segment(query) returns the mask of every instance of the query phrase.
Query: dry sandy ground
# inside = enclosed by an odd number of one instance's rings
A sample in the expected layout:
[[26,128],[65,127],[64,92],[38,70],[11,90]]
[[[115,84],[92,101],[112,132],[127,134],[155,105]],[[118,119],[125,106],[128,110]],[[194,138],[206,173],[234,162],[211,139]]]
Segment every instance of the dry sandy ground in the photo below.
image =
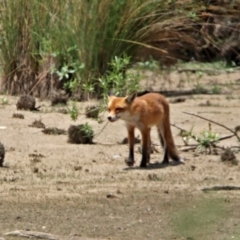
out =
[[[207,155],[192,151],[186,152],[180,151],[187,164],[163,166],[157,163],[154,167],[142,170],[138,168],[141,156],[136,147],[136,167],[128,168],[123,161],[128,154],[127,145],[119,144],[127,134],[123,122],[110,123],[103,129],[106,123],[106,114],[102,116],[104,121],[100,125],[97,121],[85,118],[84,113],[79,117],[76,123],[71,120],[69,114],[62,114],[57,112],[60,107],[51,107],[50,102],[46,101],[36,103],[42,106],[40,112],[17,111],[15,104],[19,98],[1,94],[0,100],[7,99],[7,104],[0,105],[0,126],[6,126],[5,130],[0,130],[0,141],[5,145],[6,155],[3,168],[0,168],[0,235],[7,239],[23,239],[19,237],[3,236],[7,232],[18,230],[39,231],[64,236],[86,237],[100,239],[189,239],[240,239],[240,192],[236,190],[203,192],[202,188],[217,186],[240,186],[240,166],[221,162],[220,149],[217,155]],[[240,123],[239,73],[232,73],[219,76],[206,76],[201,79],[201,86],[212,89],[215,94],[222,90],[220,94],[186,96],[186,101],[181,103],[171,103],[171,122],[182,128],[189,130],[193,127],[193,133],[198,134],[208,129],[208,122],[182,112],[190,111],[225,125],[232,129]],[[92,125],[96,136],[93,145],[84,145],[68,144],[66,135],[47,135],[42,133],[41,129],[29,127],[32,122],[40,119],[48,127],[57,127],[67,130],[71,124],[83,123],[87,122]],[[192,88],[197,81],[183,81],[184,77],[172,74],[169,81],[155,80],[155,88],[168,89],[175,89],[181,85],[182,89]],[[163,156],[161,148],[157,146],[158,152],[151,155],[151,163],[161,162]],[[218,133],[222,137],[231,133],[222,127],[212,124],[212,131]],[[177,128],[172,127],[175,141],[179,148],[184,144]],[[234,137],[217,144],[221,146],[240,146]],[[155,144],[159,144],[157,136],[153,128],[152,133],[152,139]],[[24,119],[12,118],[13,113],[20,113],[24,114]],[[80,111],[84,112],[85,106],[92,103],[78,103]],[[240,155],[236,152],[237,160]]]

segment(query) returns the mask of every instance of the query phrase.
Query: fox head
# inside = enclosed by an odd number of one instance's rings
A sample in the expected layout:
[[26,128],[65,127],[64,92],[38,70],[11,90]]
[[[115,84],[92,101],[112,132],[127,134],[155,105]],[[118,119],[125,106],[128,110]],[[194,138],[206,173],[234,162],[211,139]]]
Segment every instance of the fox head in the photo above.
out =
[[109,111],[108,117],[107,117],[110,122],[114,122],[119,119],[121,118],[124,120],[129,113],[128,110],[130,106],[134,100],[136,98],[137,94],[132,94],[132,95],[125,97],[108,96],[108,113]]

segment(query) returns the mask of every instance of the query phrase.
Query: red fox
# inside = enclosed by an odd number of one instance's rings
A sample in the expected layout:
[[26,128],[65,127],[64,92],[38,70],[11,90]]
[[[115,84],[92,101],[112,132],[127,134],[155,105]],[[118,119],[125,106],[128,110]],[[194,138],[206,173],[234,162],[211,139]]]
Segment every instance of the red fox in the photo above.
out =
[[140,166],[142,168],[146,167],[150,160],[150,147],[151,143],[150,136],[151,127],[156,126],[157,128],[160,142],[164,149],[164,153],[163,164],[169,163],[169,157],[176,161],[180,162],[184,162],[180,157],[174,143],[170,126],[169,105],[167,101],[164,96],[158,93],[150,93],[147,92],[139,95],[136,93],[126,97],[108,96],[108,113],[109,111],[108,119],[111,123],[121,119],[125,121],[128,133],[129,150],[129,154],[128,158],[126,162],[128,166],[134,166],[134,132],[135,128],[139,129],[141,133],[142,137],[142,158]]

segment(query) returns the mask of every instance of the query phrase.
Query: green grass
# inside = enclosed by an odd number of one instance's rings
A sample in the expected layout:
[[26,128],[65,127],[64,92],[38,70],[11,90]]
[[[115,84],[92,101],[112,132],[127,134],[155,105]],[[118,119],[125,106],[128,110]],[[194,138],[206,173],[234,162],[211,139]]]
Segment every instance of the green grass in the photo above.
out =
[[224,199],[210,198],[209,199],[205,199],[198,202],[186,208],[182,209],[175,213],[173,224],[174,229],[176,234],[180,237],[184,237],[184,239],[210,239],[206,236],[213,234],[217,230],[217,226],[220,227],[224,220],[227,216],[227,209],[225,206]]

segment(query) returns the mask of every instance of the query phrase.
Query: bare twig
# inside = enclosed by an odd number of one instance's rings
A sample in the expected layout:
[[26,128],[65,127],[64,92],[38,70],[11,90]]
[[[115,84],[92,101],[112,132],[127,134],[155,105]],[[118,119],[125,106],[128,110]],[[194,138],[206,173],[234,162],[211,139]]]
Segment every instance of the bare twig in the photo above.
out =
[[172,126],[182,131],[187,132],[188,132],[188,131],[180,127],[175,124],[169,124]]
[[234,134],[230,134],[232,135],[228,135],[224,137],[219,138],[218,141],[220,141],[228,139],[233,137],[234,136],[236,135]]
[[185,151],[183,152],[187,151],[194,150],[198,147],[197,143],[196,145],[188,146],[184,146],[178,149],[181,151]]
[[101,134],[106,127],[109,122],[106,122],[106,123],[100,131],[101,132],[99,132],[96,134],[95,134],[94,138],[95,137]]

